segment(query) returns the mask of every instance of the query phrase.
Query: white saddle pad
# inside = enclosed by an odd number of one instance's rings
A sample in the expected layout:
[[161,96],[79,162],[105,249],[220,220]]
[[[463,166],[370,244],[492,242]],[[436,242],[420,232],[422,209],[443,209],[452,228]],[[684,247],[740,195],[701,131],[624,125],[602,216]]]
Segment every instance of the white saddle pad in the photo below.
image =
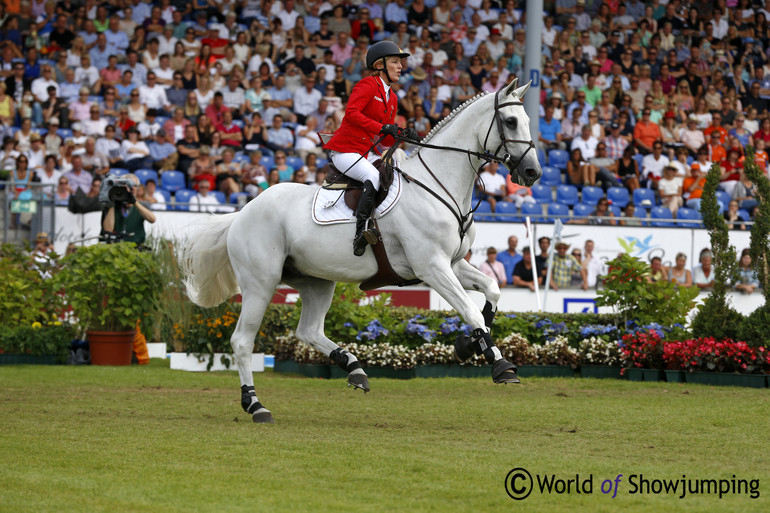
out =
[[[323,225],[355,222],[354,211],[347,206],[343,198],[344,190],[318,188],[315,194],[312,204],[312,213],[313,219],[316,224]],[[379,218],[387,214],[397,202],[401,195],[402,187],[402,181],[400,173],[394,171],[394,178],[387,195],[383,202],[376,208],[375,213],[376,217]]]

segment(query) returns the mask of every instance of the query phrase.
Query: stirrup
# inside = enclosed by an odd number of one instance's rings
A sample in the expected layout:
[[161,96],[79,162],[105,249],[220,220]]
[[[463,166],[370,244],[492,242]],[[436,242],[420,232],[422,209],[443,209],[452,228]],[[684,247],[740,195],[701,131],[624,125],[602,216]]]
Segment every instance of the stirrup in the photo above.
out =
[[379,233],[376,228],[372,227],[363,231],[361,234],[369,245],[376,245],[379,241]]

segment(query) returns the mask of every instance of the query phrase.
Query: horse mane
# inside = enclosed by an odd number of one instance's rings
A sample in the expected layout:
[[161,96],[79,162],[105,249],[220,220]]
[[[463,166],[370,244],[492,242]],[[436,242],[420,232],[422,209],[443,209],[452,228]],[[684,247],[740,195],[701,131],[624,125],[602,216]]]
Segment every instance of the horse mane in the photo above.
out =
[[[461,112],[470,105],[488,94],[488,92],[481,92],[476,95],[457,107],[448,115],[436,124],[426,136],[420,141],[427,144],[437,133],[457,116]],[[409,159],[415,156],[418,152],[413,152],[406,158]]]

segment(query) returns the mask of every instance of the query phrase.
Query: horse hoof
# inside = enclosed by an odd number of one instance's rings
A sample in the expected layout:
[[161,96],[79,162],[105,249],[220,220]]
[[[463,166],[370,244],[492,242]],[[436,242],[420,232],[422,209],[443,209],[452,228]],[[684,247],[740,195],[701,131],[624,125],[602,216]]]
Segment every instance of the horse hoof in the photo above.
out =
[[516,366],[504,359],[501,359],[494,362],[492,372],[492,378],[494,383],[502,383],[506,384],[511,383],[520,383],[520,381],[516,374]]
[[275,422],[273,417],[270,411],[261,407],[260,409],[254,412],[252,416],[254,423],[267,423],[272,424]]
[[351,372],[348,377],[347,382],[348,387],[353,386],[355,391],[355,389],[362,389],[366,394],[370,389],[367,375],[362,372],[355,373]]

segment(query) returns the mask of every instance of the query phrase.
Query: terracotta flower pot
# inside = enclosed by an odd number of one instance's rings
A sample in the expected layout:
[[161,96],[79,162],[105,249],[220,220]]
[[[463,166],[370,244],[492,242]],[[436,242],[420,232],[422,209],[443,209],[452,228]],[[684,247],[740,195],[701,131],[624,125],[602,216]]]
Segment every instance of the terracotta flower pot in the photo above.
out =
[[87,331],[87,337],[91,358],[91,364],[96,365],[123,366],[131,364],[135,331],[125,332],[117,332]]

